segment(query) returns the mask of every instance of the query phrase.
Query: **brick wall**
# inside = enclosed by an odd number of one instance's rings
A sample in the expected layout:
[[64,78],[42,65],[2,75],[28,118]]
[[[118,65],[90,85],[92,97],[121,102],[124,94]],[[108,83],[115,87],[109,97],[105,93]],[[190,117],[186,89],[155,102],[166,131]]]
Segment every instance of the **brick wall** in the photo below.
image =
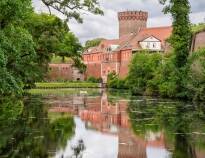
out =
[[101,64],[99,63],[88,63],[90,64],[86,64],[87,68],[86,70],[85,77],[86,79],[90,77],[100,78],[101,76]]
[[119,37],[123,37],[121,36],[126,35],[132,33],[137,32],[142,28],[146,28],[147,26],[148,13],[146,12],[138,11],[140,12],[136,11],[128,11],[124,12],[120,12],[118,13],[119,27]]
[[192,46],[192,51],[196,51],[201,48],[205,48],[205,31],[203,31],[198,33],[193,37]]
[[72,68],[72,64],[49,64],[49,72],[47,78],[47,80],[51,81],[62,80],[84,80],[84,75],[80,73],[78,69],[73,67]]

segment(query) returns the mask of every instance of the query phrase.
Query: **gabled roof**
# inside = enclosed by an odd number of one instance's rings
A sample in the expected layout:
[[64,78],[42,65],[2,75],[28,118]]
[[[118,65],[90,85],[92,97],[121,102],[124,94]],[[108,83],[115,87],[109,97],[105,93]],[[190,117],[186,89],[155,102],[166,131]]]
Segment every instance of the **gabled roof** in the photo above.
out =
[[92,54],[101,52],[106,53],[108,52],[107,49],[108,48],[112,45],[119,45],[119,47],[124,43],[128,41],[129,41],[131,35],[132,34],[123,36],[119,39],[114,39],[108,40],[106,39],[101,41],[101,44],[100,42],[99,46],[94,47],[90,48],[83,53],[85,54]]
[[133,49],[137,49],[135,50],[141,49],[140,44],[139,46],[139,42],[151,36],[153,36],[158,39],[162,42],[162,46],[166,45],[165,44],[165,41],[171,36],[172,32],[172,27],[170,26],[166,27],[162,27],[146,28],[142,29],[129,43],[132,48]]
[[151,35],[146,35],[148,36],[143,38],[138,42],[142,42],[150,38],[151,37],[152,37],[157,40],[161,42],[161,40],[156,37],[152,35],[150,36]]
[[123,36],[119,39],[106,40],[102,40],[98,47],[90,48],[90,51],[85,51],[84,54],[101,53],[106,53],[108,52],[107,49],[111,45],[119,45],[119,47],[114,51],[117,51],[125,49],[129,49],[138,50],[142,49],[139,43],[139,42],[144,40],[152,36],[161,41],[162,43],[162,47],[164,46],[166,41],[171,35],[172,31],[172,27],[171,26],[168,26],[164,27],[160,27],[146,28],[142,29],[137,33],[133,33],[126,35]]

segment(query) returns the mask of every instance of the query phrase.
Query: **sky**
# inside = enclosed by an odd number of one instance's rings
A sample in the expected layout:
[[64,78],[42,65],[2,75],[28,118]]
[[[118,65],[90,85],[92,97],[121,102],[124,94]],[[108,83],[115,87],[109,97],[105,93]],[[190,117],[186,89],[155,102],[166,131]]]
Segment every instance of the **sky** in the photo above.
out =
[[[74,20],[70,20],[68,24],[71,31],[78,37],[82,44],[86,42],[85,41],[96,38],[102,38],[111,39],[118,38],[118,23],[117,12],[130,10],[131,11],[140,10],[149,12],[148,27],[165,26],[170,26],[172,21],[170,15],[164,15],[162,12],[163,6],[159,4],[158,0],[99,0],[101,8],[104,12],[104,16],[94,15],[89,13],[82,16],[84,20],[83,24],[78,23]],[[190,0],[191,7],[191,11],[190,18],[192,23],[196,23],[205,22],[205,0]],[[33,6],[37,12],[43,12],[47,11],[46,7],[38,0],[33,0]]]

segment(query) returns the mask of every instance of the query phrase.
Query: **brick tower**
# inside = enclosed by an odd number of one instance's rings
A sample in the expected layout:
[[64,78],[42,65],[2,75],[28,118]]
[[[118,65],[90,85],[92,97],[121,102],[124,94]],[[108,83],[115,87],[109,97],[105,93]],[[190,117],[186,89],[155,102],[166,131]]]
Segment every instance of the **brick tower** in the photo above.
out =
[[118,14],[119,26],[119,37],[122,37],[124,35],[131,34],[129,33],[137,32],[142,28],[146,28],[147,26],[148,13],[147,12],[137,11],[127,11],[123,12],[119,12]]

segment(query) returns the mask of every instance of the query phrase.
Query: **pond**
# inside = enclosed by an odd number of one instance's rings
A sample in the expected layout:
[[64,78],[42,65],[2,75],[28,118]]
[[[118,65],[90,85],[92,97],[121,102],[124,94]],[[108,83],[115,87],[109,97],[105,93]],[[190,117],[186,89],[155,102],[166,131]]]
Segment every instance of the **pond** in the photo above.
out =
[[62,89],[54,90],[36,90],[32,92],[32,95],[28,95],[23,98],[1,98],[0,101],[0,158],[85,158],[205,158],[205,103],[191,103],[147,97],[132,97],[125,91],[106,91],[102,89],[81,89],[77,90],[71,89]]

